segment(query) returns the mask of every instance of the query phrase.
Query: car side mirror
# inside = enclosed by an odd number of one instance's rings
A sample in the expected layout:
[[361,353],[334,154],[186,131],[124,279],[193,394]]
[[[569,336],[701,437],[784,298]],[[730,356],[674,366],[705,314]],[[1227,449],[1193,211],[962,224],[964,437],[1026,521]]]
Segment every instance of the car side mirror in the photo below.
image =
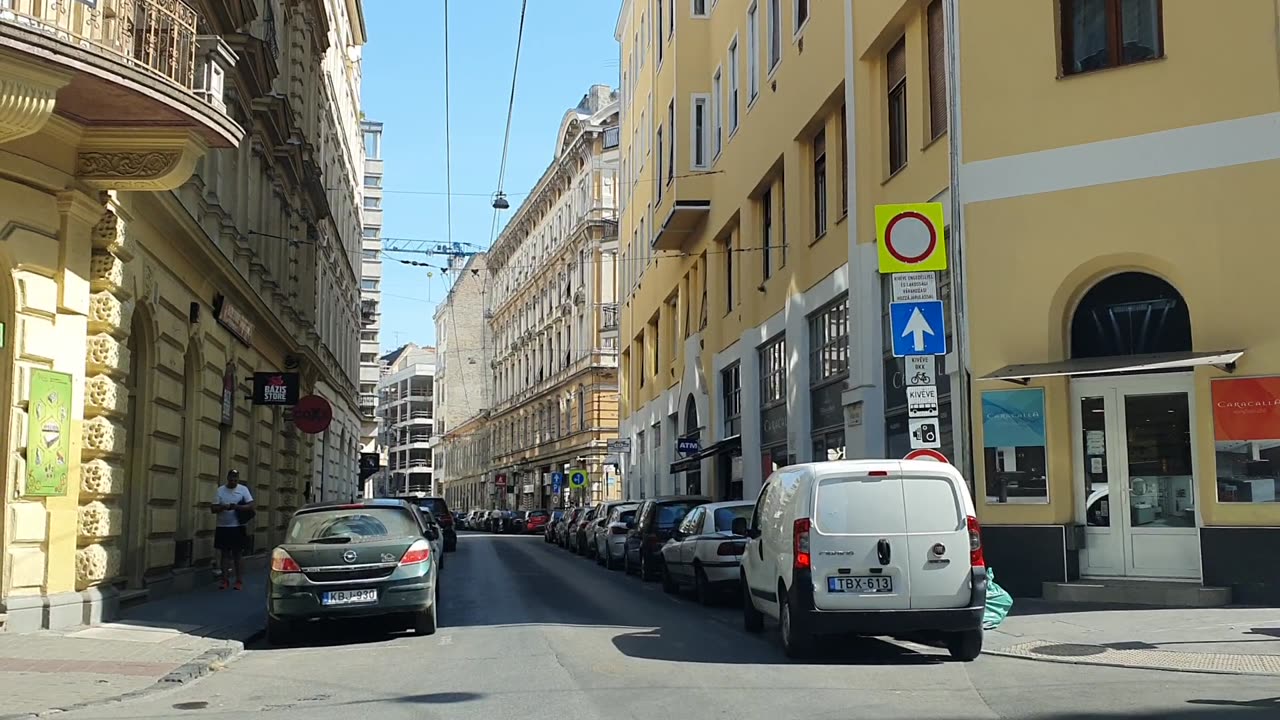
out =
[[749,532],[749,526],[747,520],[744,518],[736,518],[732,521],[731,532],[735,535],[746,537]]
[[424,533],[424,536],[429,540],[433,541],[439,539],[439,534],[437,530],[433,528],[427,528]]
[[628,530],[632,530],[636,528],[636,525],[634,521],[628,521],[624,524]]
[[761,530],[758,528],[752,528],[747,531],[746,536],[751,539],[759,539],[761,536]]

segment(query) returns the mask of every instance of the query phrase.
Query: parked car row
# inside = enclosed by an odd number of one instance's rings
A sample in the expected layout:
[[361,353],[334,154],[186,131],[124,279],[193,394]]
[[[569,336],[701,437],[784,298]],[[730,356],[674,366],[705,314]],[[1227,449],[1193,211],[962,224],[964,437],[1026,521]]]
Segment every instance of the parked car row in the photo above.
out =
[[458,525],[464,529],[505,534],[541,534],[545,526],[550,519],[551,513],[545,510],[515,511],[501,510],[473,510],[458,517]]
[[767,617],[778,624],[784,650],[791,657],[806,657],[824,636],[844,634],[901,637],[941,642],[957,660],[971,661],[980,654],[983,642],[982,624],[988,582],[980,530],[968,484],[953,465],[921,460],[856,460],[804,464],[781,468],[768,477],[756,501],[714,502],[703,496],[670,496],[634,501],[617,501],[567,509],[546,524],[545,541],[647,580],[659,580],[668,594],[691,588],[699,601],[708,605],[719,597],[741,597],[744,629],[761,632]]

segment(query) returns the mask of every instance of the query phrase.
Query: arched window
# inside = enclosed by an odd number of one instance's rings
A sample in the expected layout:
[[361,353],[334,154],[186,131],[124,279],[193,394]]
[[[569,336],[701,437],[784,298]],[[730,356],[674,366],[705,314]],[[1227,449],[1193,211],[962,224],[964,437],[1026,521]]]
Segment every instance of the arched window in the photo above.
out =
[[697,406],[693,395],[689,395],[686,402],[684,417],[684,433],[686,437],[692,437],[698,434],[700,427]]
[[1163,279],[1142,272],[1127,272],[1110,276],[1098,282],[1082,298],[1072,318],[1070,354],[1071,358],[1090,358],[1192,351],[1192,336],[1188,306],[1179,292]]

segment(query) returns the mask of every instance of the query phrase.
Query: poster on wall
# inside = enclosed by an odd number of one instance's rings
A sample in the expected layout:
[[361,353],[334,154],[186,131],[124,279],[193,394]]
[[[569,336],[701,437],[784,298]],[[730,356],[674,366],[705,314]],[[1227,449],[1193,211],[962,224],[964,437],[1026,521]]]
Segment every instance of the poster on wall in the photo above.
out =
[[69,374],[39,369],[32,371],[30,376],[28,417],[29,423],[26,463],[25,496],[66,496],[69,470],[70,438],[70,414],[72,390],[72,378]]
[[1277,484],[1280,479],[1280,377],[1268,377],[1218,379],[1211,382],[1215,444],[1217,500],[1222,503],[1277,503]]
[[1043,388],[983,392],[981,401],[986,497],[987,504],[1048,504],[1046,437],[1045,428],[1045,397]]

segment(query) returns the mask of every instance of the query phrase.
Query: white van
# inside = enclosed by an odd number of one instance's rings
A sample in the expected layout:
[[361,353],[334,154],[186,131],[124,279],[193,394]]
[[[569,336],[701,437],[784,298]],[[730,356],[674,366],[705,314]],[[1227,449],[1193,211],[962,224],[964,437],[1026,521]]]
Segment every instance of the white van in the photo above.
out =
[[785,652],[794,658],[806,654],[822,635],[845,633],[878,636],[939,633],[954,658],[971,661],[981,653],[987,577],[973,501],[964,478],[953,465],[929,461],[855,460],[802,464],[781,468],[768,477],[758,497],[746,535],[749,539],[741,564],[745,628],[753,633],[762,630],[765,615],[778,621]]

